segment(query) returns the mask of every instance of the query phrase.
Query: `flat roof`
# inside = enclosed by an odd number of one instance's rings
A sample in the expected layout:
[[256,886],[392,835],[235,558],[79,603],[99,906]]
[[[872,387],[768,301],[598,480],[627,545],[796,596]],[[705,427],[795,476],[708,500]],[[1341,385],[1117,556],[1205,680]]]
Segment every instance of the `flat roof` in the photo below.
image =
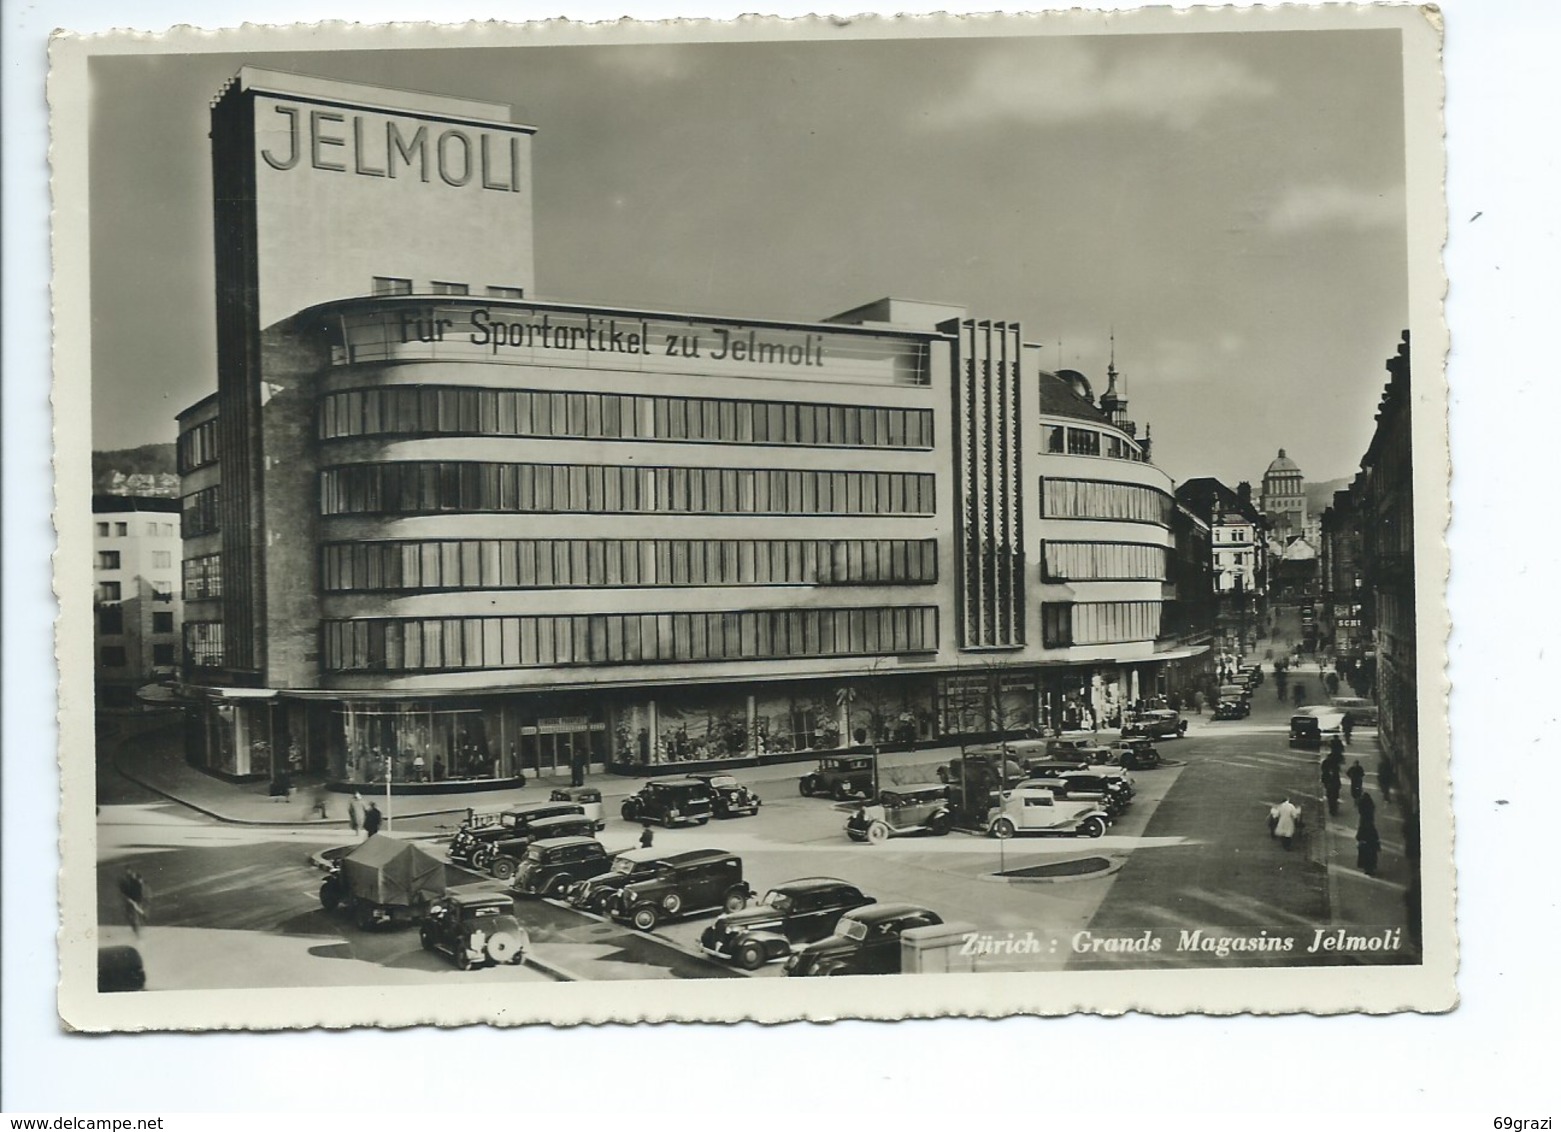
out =
[[383,112],[421,114],[518,128],[534,133],[536,128],[512,122],[511,107],[505,104],[336,80],[244,65],[234,79],[241,90],[318,100]]

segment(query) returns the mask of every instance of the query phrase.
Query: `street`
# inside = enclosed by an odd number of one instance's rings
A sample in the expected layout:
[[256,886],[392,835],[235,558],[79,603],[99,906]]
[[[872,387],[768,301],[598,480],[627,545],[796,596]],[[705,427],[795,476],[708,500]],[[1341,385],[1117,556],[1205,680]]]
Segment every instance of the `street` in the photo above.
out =
[[[759,815],[653,832],[657,849],[719,848],[742,856],[745,879],[761,894],[771,885],[804,876],[839,876],[879,900],[919,904],[995,940],[1036,937],[1040,946],[979,956],[977,970],[1044,970],[1178,966],[1281,965],[1414,961],[1407,941],[1390,955],[1308,951],[1320,929],[1384,930],[1402,926],[1405,873],[1393,807],[1378,807],[1384,853],[1378,878],[1366,878],[1354,866],[1353,809],[1348,796],[1331,819],[1320,795],[1317,751],[1289,748],[1286,730],[1296,683],[1314,704],[1325,695],[1315,667],[1292,676],[1282,699],[1271,676],[1254,691],[1252,716],[1233,722],[1190,713],[1187,738],[1157,742],[1166,764],[1136,773],[1137,797],[1104,837],[1032,836],[1000,841],[959,831],[940,837],[913,834],[874,845],[847,840],[842,826],[853,806],[800,796],[795,784],[810,764],[739,769],[765,799]],[[346,840],[340,829],[226,824],[190,811],[107,771],[100,777],[99,913],[104,943],[132,942],[115,887],[127,864],[145,874],[153,893],[151,922],[139,942],[152,988],[427,984],[478,978],[497,982],[779,976],[783,966],[775,962],[749,975],[700,954],[697,939],[712,917],[696,916],[645,933],[548,901],[518,898],[517,914],[533,940],[526,965],[464,973],[420,947],[413,929],[358,930],[345,916],[324,912],[317,898],[321,875],[309,855]],[[603,779],[609,821],[600,838],[610,852],[635,846],[641,828],[616,816],[619,802],[639,781]],[[1267,832],[1267,810],[1287,795],[1303,810],[1303,831],[1288,852]],[[395,828],[441,852],[457,820],[447,815],[401,819]],[[1218,954],[1211,940],[1284,937],[1296,941],[1288,950]],[[501,883],[450,864],[449,885],[501,891]],[[1373,733],[1359,732],[1347,757],[1374,765]],[[932,778],[940,752],[895,756]],[[1148,932],[1162,940],[1158,951],[1125,946]],[[1015,876],[1048,864],[1043,876]]]

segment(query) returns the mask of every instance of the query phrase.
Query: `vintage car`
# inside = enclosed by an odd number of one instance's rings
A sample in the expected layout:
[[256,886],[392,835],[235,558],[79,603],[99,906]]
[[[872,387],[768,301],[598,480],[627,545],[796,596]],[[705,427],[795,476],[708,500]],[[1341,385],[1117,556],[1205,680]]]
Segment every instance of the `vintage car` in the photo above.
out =
[[563,836],[537,840],[527,846],[515,872],[510,886],[511,892],[532,896],[563,897],[573,885],[603,874],[611,868],[614,859],[599,841],[589,836]]
[[420,923],[419,936],[424,950],[444,952],[462,971],[480,965],[520,963],[529,944],[528,934],[515,918],[513,899],[505,894],[488,892],[452,892],[432,905]]
[[447,850],[450,860],[458,864],[471,864],[480,846],[487,842],[512,839],[523,834],[530,821],[548,817],[585,814],[584,806],[576,802],[553,800],[513,807],[497,813],[480,813],[469,811],[466,819],[457,831]]
[[1020,784],[1020,788],[1039,788],[1049,790],[1058,798],[1070,801],[1086,801],[1104,808],[1113,818],[1127,809],[1135,792],[1130,777],[1119,767],[1093,766],[1088,768],[1033,776]]
[[948,786],[902,787],[881,791],[877,803],[859,806],[844,825],[847,835],[854,841],[879,844],[894,836],[923,832],[939,836],[947,834],[953,826],[953,814],[949,803]]
[[1111,815],[1094,802],[1058,797],[1052,790],[1037,786],[1022,785],[1004,797],[1001,807],[990,818],[987,831],[992,836],[1003,840],[1021,833],[1058,833],[1095,838],[1103,836],[1111,822]]
[[1106,743],[1109,764],[1132,770],[1148,769],[1159,766],[1162,760],[1160,754],[1148,738],[1126,738]]
[[1378,723],[1378,707],[1365,698],[1346,696],[1337,696],[1330,699],[1330,706],[1346,715],[1350,720],[1352,726],[1376,727]]
[[753,895],[753,890],[743,879],[742,858],[725,851],[712,849],[687,853],[660,861],[644,876],[635,878],[617,891],[607,904],[607,912],[613,919],[629,923],[639,930],[650,931],[661,921],[719,909],[732,912],[740,910]]
[[1188,724],[1176,710],[1159,709],[1141,712],[1127,716],[1121,729],[1122,739],[1141,737],[1150,739],[1165,738],[1179,738],[1185,735]]
[[737,780],[734,776],[726,774],[690,774],[689,778],[707,783],[712,796],[712,810],[715,817],[723,819],[743,815],[756,815],[761,803],[758,794]]
[[712,790],[706,782],[691,778],[684,777],[653,780],[647,783],[636,793],[624,799],[619,810],[625,820],[645,823],[656,822],[668,827],[686,824],[705,824],[710,820],[713,810]]
[[598,831],[605,829],[606,824],[601,792],[599,788],[582,786],[556,787],[551,791],[550,800],[554,802],[575,803],[581,806],[586,816],[593,820]]
[[1242,666],[1239,671],[1244,678],[1249,688],[1255,687],[1264,683],[1264,674],[1262,665],[1256,665]]
[[857,756],[833,756],[821,758],[814,772],[803,776],[799,782],[799,793],[805,797],[819,795],[831,797],[843,802],[854,797],[871,796],[875,783],[875,759],[869,755]]
[[922,907],[905,903],[878,904],[874,903],[844,914],[840,919],[833,934],[822,940],[797,948],[786,962],[785,975],[795,977],[864,974],[897,974],[901,972],[901,933],[907,929],[937,925],[943,922],[938,914]]
[[1343,743],[1344,733],[1345,713],[1332,707],[1314,706],[1300,709],[1291,718],[1289,728],[1289,745],[1321,748],[1336,739]]
[[706,852],[702,849],[673,852],[651,848],[640,848],[619,853],[614,856],[608,870],[574,884],[568,891],[567,896],[571,907],[597,913],[605,913],[609,902],[619,890],[633,881],[648,878],[663,861],[673,861]]
[[1213,716],[1214,720],[1234,720],[1245,719],[1250,715],[1251,709],[1250,701],[1244,697],[1234,696],[1226,697],[1222,688],[1222,693],[1214,708]]
[[1243,684],[1230,683],[1219,686],[1217,698],[1220,700],[1231,699],[1238,699],[1250,702],[1252,698],[1252,689]]
[[814,942],[832,934],[842,914],[875,902],[854,886],[833,878],[808,878],[785,882],[769,890],[759,902],[744,909],[722,915],[701,934],[700,945],[705,953],[753,971],[769,962],[790,956],[794,946]]
[[1084,764],[1104,762],[1107,754],[1106,748],[1091,735],[1077,735],[1046,739],[1043,757],[1048,760],[1069,761]]
[[968,786],[989,789],[1010,787],[1025,777],[1025,771],[1018,762],[999,749],[971,749],[964,756],[951,759],[949,763],[937,768],[939,782],[959,788],[969,778]]
[[472,866],[483,870],[497,879],[508,880],[514,876],[530,845],[537,841],[565,837],[592,837],[597,831],[595,822],[585,815],[559,815],[536,819],[528,823],[520,834],[508,839],[484,842],[478,846],[471,859]]

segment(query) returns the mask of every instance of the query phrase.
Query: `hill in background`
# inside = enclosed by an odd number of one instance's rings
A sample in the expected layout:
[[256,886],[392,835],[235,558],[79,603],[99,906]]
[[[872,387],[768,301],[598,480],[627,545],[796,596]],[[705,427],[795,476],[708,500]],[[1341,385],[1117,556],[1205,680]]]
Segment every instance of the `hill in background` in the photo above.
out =
[[92,452],[92,492],[96,494],[161,496],[173,498],[179,495],[175,443],[159,443],[124,449]]

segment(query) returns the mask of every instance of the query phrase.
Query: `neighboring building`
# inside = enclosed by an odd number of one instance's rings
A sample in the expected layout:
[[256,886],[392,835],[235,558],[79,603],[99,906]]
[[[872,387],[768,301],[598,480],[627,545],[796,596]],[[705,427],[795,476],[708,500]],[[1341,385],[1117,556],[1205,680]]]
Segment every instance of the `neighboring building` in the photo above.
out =
[[631,768],[834,748],[856,741],[918,742],[1024,726],[1108,721],[1155,684],[1177,650],[1158,649],[1173,509],[1170,478],[1150,462],[1113,384],[1099,408],[1083,375],[1045,373],[1018,325],[938,304],[888,298],[815,324],[537,301],[531,264],[530,131],[499,106],[244,69],[212,106],[218,299],[218,392],[180,414],[188,620],[186,642],[191,762],[228,776],[266,775],[286,749],[340,783],[419,779],[499,782],[567,770],[572,761]]
[[177,671],[181,603],[176,587],[181,546],[177,520],[178,500],[104,494],[93,496],[94,614],[96,701],[99,707],[133,707],[137,689],[156,680],[173,677]]
[[1319,575],[1322,598],[1318,616],[1323,646],[1330,652],[1341,671],[1358,667],[1368,646],[1364,636],[1362,618],[1365,600],[1360,528],[1355,489],[1346,489],[1335,493],[1332,504],[1322,515],[1319,551]]
[[1166,666],[1166,681],[1161,691],[1185,703],[1196,690],[1207,687],[1215,672],[1215,656],[1212,649],[1218,627],[1219,599],[1215,591],[1214,554],[1211,525],[1178,500],[1172,515],[1173,546],[1168,565],[1162,635],[1165,647],[1188,650],[1194,654]]
[[1308,521],[1308,512],[1303,472],[1287,455],[1285,449],[1279,449],[1276,459],[1270,463],[1262,479],[1260,508],[1270,531],[1283,545],[1288,543],[1288,538],[1305,534]]
[[1218,600],[1218,626],[1225,652],[1239,655],[1255,637],[1269,583],[1269,566],[1263,519],[1245,496],[1211,477],[1198,477],[1185,482],[1177,488],[1176,499],[1210,528],[1213,588]]
[[1271,578],[1270,591],[1276,598],[1291,602],[1311,604],[1319,594],[1318,583],[1319,565],[1317,548],[1300,535],[1289,537],[1276,557],[1271,558]]

